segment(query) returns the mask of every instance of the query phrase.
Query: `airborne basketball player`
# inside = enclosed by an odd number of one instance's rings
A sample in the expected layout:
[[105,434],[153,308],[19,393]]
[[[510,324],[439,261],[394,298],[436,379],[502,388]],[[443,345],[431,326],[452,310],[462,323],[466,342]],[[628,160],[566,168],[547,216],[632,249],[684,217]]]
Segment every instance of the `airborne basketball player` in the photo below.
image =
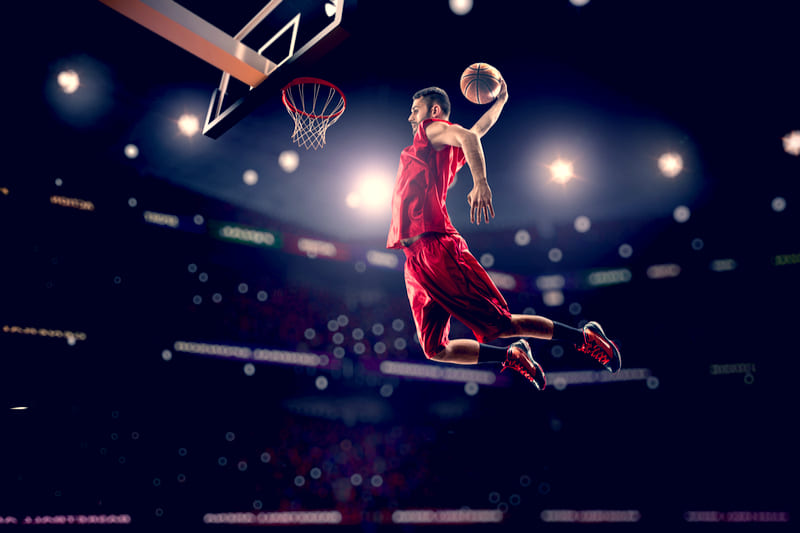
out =
[[[458,171],[466,162],[473,177],[473,187],[467,197],[470,208],[470,222],[477,224],[495,216],[481,139],[497,121],[508,99],[507,85],[503,79],[499,94],[492,105],[469,130],[449,121],[450,101],[445,91],[437,87],[422,89],[413,95],[409,120],[414,134],[412,145],[402,151],[392,201],[392,220],[386,248],[402,248],[406,256],[405,269],[406,288],[420,343],[427,358],[436,361],[460,364],[501,363],[501,371],[510,368],[518,372],[540,390],[545,389],[546,381],[543,369],[534,359],[528,342],[523,338],[506,347],[498,347],[485,343],[498,338],[525,337],[547,340],[559,339],[567,341],[614,373],[621,368],[621,355],[614,343],[608,339],[597,322],[589,322],[581,330],[538,315],[511,314],[504,298],[484,269],[469,251],[465,241],[451,223],[446,207],[447,190]],[[477,339],[449,339],[450,317],[455,317],[471,329]]]

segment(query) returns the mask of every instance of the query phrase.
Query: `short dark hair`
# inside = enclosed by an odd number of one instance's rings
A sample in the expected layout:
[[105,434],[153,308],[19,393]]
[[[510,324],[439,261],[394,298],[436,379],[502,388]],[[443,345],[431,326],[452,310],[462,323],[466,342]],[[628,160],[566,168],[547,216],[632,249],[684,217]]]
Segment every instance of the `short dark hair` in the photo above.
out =
[[438,104],[442,110],[443,115],[445,118],[449,117],[451,107],[450,100],[446,92],[442,89],[438,87],[427,87],[429,88],[422,89],[414,93],[412,100],[422,97],[424,101],[429,108],[434,104]]

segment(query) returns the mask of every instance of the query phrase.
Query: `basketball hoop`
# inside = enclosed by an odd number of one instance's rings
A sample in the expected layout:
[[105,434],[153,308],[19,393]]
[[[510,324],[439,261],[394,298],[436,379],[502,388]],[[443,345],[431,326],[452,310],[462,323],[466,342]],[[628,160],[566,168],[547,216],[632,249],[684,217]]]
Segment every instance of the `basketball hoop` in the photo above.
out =
[[346,106],[346,100],[342,91],[334,85],[321,79],[304,77],[292,81],[282,89],[282,100],[288,112],[295,124],[292,140],[299,146],[316,149],[321,148],[325,143],[325,136],[327,128],[336,122],[344,111]]

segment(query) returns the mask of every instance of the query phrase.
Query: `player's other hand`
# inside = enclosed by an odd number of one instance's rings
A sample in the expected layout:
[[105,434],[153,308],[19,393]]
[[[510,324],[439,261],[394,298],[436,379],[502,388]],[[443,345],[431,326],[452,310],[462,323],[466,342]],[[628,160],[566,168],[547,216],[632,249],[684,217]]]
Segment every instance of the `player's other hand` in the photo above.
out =
[[495,214],[492,201],[492,193],[490,188],[486,182],[482,182],[475,185],[467,196],[467,200],[470,206],[470,222],[480,226],[481,216],[488,224],[490,216],[494,218]]

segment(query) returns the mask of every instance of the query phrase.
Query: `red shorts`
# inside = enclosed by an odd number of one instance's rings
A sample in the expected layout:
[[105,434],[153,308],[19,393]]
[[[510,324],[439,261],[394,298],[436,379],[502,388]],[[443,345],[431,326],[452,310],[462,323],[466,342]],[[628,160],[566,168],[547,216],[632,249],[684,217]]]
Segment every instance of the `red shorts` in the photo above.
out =
[[424,235],[408,247],[403,249],[406,255],[405,269],[405,283],[418,335],[426,357],[430,358],[439,353],[449,343],[450,318],[454,317],[470,328],[479,342],[485,342],[496,338],[511,327],[511,315],[506,301],[485,270],[469,251],[466,243],[460,235],[435,233]]

